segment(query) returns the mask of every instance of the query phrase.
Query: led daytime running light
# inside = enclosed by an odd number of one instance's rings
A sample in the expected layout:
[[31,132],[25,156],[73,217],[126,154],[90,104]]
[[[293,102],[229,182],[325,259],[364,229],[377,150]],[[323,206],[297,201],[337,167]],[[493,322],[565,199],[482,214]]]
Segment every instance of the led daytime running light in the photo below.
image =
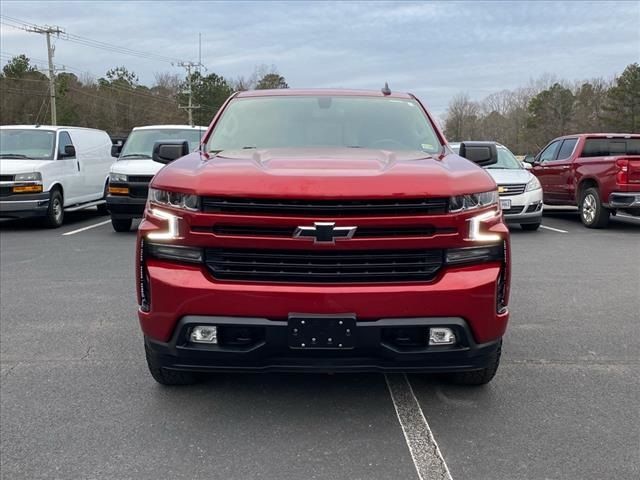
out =
[[147,238],[151,240],[171,240],[179,238],[179,224],[178,226],[179,217],[163,210],[155,209],[149,209],[150,214],[156,217],[168,221],[168,231],[155,231],[147,233]]
[[491,210],[470,218],[469,221],[469,240],[478,241],[496,241],[501,239],[500,235],[493,233],[481,233],[480,228],[482,223],[497,216],[501,213],[495,210]]

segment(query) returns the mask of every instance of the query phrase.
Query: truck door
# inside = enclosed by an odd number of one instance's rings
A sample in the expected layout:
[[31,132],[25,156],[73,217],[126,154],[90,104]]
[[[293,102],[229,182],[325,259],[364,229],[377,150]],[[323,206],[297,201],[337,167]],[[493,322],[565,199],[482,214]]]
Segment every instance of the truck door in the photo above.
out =
[[557,158],[558,151],[563,140],[556,140],[548,145],[538,156],[535,160],[533,165],[532,172],[541,182],[543,190],[543,199],[544,203],[552,204],[556,201],[557,195],[556,191],[557,187],[554,185],[556,170],[553,165],[553,161]]
[[577,142],[577,138],[569,138],[563,140],[558,151],[557,159],[549,162],[549,166],[552,167],[550,175],[550,180],[553,185],[554,195],[557,195],[557,199],[563,203],[573,203],[574,199],[574,193],[575,187],[573,163],[573,153]]

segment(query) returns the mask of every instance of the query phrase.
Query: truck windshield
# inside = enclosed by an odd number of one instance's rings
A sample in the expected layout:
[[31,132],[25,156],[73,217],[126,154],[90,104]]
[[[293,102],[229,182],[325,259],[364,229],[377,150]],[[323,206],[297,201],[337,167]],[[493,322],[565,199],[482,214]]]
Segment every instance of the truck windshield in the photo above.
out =
[[27,159],[50,160],[54,159],[55,132],[48,130],[22,129],[0,129],[0,158],[16,160]]
[[276,96],[270,97],[239,98],[231,102],[218,122],[207,144],[208,152],[252,148],[352,147],[397,151],[418,151],[432,153],[440,152],[441,144],[429,120],[418,103],[410,99],[345,96]]
[[191,152],[198,148],[204,129],[195,128],[175,129],[166,129],[154,129],[134,130],[128,137],[120,155],[119,159],[142,159],[151,158],[154,144],[158,141],[165,140],[188,140]]

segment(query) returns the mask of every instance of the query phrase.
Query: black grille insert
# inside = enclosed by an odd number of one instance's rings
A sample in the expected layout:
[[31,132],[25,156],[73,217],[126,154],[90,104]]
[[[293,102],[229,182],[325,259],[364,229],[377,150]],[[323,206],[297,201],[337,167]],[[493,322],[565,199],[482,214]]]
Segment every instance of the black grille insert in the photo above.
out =
[[[456,233],[456,228],[439,228],[429,225],[417,227],[358,227],[353,238],[376,238],[399,237],[411,237],[415,236],[424,237],[428,237],[438,234]],[[192,230],[200,232],[212,232],[217,235],[226,236],[254,236],[277,237],[293,237],[296,227],[272,227],[252,226],[230,225],[215,225],[213,228],[209,227],[192,227]]]
[[446,213],[448,206],[448,198],[380,200],[285,200],[269,199],[221,198],[205,197],[202,202],[204,211],[210,213],[231,213],[291,215],[327,215],[331,216],[364,215],[368,216],[385,215],[427,214],[439,214]]
[[362,282],[369,283],[395,281],[423,281],[433,279],[443,265],[443,250],[438,249],[424,250],[386,251],[349,251],[261,250],[257,251],[241,249],[228,250],[224,249],[206,249],[206,264],[213,276],[218,279],[256,281],[307,283],[323,283]]

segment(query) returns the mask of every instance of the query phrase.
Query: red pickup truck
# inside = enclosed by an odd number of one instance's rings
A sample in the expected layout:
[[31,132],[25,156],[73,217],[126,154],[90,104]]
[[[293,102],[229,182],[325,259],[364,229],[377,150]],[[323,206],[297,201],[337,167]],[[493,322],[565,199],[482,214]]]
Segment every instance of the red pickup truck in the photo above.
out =
[[611,214],[615,215],[617,211],[623,211],[631,215],[640,216],[640,134],[580,134],[561,137],[553,140],[533,159],[524,159],[532,164],[532,172],[542,183],[544,203],[550,205],[577,205],[580,210],[580,216],[584,225],[591,228],[602,228],[607,225]]
[[152,180],[145,215],[138,231],[137,277],[138,311],[150,373],[159,383],[173,385],[195,382],[201,372],[230,371],[390,371],[447,373],[457,383],[478,385],[491,381],[498,367],[503,335],[507,326],[510,273],[509,232],[504,222],[495,181],[479,166],[498,162],[495,143],[461,143],[460,156],[453,152],[425,108],[414,95],[388,92],[288,89],[235,93],[219,111],[202,140],[201,150],[188,154],[187,142],[157,142],[152,159],[167,164]]

